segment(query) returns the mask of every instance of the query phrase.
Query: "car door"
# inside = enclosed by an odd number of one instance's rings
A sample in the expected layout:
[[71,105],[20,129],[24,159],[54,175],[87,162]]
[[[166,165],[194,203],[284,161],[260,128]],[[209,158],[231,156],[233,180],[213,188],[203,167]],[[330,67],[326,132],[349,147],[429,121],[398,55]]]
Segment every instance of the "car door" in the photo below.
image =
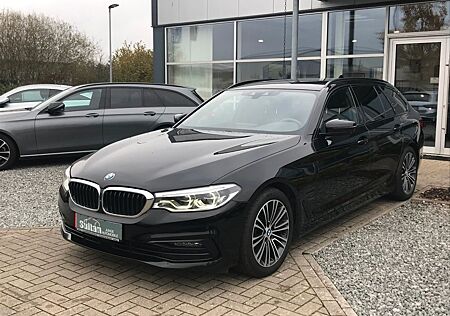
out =
[[[313,143],[315,151],[314,158],[314,163],[316,167],[316,177],[314,187],[314,192],[311,196],[309,208],[314,211],[315,220],[339,209],[354,198],[361,195],[369,181],[370,153],[370,148],[368,144],[368,131],[355,104],[354,98],[349,87],[341,87],[331,93],[327,100],[323,112],[319,132],[315,135]],[[356,123],[353,132],[343,135],[328,135],[325,128],[325,123],[335,119],[352,121]]]
[[45,109],[36,116],[35,125],[35,130],[38,152],[41,153],[54,153],[67,152],[88,151],[97,150],[103,146],[102,124],[104,108],[105,90],[101,88],[93,88],[91,89],[83,89],[67,96],[60,100],[65,106],[64,110],[60,113],[51,114]]
[[403,138],[401,134],[401,126],[390,103],[382,93],[380,86],[366,85],[353,85],[352,87],[364,115],[365,123],[369,130],[369,141],[373,149],[371,171],[373,176],[372,185],[381,188],[379,185],[386,183],[390,181],[396,170],[400,157],[403,144]]
[[109,92],[108,105],[105,111],[105,115],[103,124],[104,140],[105,145],[133,136],[152,131],[158,119],[164,112],[164,107],[160,99],[151,89],[138,87],[110,87]]

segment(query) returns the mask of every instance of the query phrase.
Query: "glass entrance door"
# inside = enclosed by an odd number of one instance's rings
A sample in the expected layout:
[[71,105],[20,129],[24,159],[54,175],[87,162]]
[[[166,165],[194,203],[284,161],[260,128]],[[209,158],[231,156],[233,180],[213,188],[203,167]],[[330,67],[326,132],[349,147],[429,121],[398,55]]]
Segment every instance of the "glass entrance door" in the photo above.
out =
[[445,37],[437,38],[428,37],[426,38],[391,39],[390,68],[389,81],[401,91],[413,107],[418,111],[422,118],[424,125],[425,146],[424,151],[431,154],[450,154],[450,138],[447,127],[448,127],[449,75],[448,67],[449,61],[449,38]]

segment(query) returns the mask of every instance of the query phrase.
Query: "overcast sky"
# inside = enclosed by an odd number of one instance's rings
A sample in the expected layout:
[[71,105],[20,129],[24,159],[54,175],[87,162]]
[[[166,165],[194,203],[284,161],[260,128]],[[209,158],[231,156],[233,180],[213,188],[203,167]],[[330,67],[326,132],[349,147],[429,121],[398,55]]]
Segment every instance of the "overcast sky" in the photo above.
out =
[[108,58],[109,51],[108,36],[108,6],[114,2],[120,5],[112,10],[113,50],[123,45],[124,41],[131,42],[143,41],[149,48],[153,47],[152,40],[151,17],[151,0],[51,0],[0,0],[0,11],[4,9],[9,9],[26,13],[36,12],[65,21],[77,27],[79,31],[83,32],[96,42],[103,51],[104,58]]

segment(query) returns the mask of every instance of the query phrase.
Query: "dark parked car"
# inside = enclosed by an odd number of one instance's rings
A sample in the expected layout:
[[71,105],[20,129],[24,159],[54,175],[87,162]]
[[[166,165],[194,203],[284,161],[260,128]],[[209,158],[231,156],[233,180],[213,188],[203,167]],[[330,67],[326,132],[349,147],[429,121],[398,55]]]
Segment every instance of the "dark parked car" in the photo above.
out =
[[202,101],[193,89],[175,86],[140,84],[128,84],[91,84],[70,88],[61,93],[34,107],[17,110],[5,110],[0,112],[0,170],[10,168],[19,158],[37,156],[82,153],[91,152],[119,140],[147,132],[172,126],[174,114],[187,113],[195,109]]
[[429,121],[436,122],[437,116],[437,109],[438,95],[437,91],[410,91],[402,93],[407,100],[410,104],[420,115],[423,120]]
[[239,84],[215,96],[170,129],[148,133],[116,143],[80,160],[67,169],[64,182],[60,188],[59,207],[62,218],[62,233],[64,238],[77,244],[162,267],[190,267],[217,264],[225,267],[238,266],[244,273],[257,277],[267,276],[277,270],[285,258],[293,236],[302,234],[335,216],[351,211],[387,193],[399,200],[409,199],[414,191],[423,141],[418,115],[394,87],[384,81],[363,79],[338,79],[333,81],[312,83],[273,81]]

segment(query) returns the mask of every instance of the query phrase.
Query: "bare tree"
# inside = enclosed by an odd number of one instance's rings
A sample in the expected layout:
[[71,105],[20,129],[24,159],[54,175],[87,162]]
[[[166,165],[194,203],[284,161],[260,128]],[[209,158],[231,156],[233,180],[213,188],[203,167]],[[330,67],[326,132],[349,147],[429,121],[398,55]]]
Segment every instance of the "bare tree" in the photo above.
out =
[[96,44],[85,35],[77,30],[70,24],[41,15],[33,14],[26,15],[11,11],[2,11],[0,15],[0,90],[7,87],[33,83],[52,83],[77,84],[95,81],[104,81],[107,77],[107,66],[101,64],[100,51]]

